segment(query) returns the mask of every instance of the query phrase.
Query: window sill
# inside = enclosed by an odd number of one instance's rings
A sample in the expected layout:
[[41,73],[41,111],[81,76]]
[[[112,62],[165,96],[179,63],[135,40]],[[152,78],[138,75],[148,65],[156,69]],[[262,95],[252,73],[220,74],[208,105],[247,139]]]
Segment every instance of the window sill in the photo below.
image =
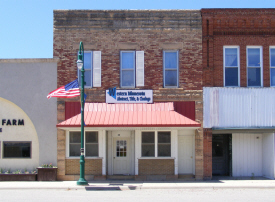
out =
[[[103,157],[85,157],[85,159],[103,159]],[[80,157],[66,157],[66,159],[80,159]]]
[[[129,87],[125,86],[126,87],[121,86],[120,89],[122,90],[126,90],[131,89],[131,90],[136,88],[137,87],[133,87],[127,86]],[[119,89],[118,88],[118,90],[119,90]]]
[[167,87],[163,88],[159,88],[159,90],[165,90],[170,89],[183,90],[183,88],[173,87]]
[[175,157],[139,157],[141,158],[136,158],[139,159],[175,159]]

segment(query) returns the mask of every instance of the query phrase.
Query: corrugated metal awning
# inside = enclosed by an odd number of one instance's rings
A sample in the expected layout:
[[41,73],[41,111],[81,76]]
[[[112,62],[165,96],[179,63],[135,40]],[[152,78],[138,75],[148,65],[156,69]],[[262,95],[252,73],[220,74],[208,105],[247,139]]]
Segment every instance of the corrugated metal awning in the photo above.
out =
[[[85,103],[84,116],[85,126],[88,127],[199,127],[202,125],[174,111],[174,107],[172,102],[167,103],[141,104],[118,104],[96,103]],[[79,114],[62,122],[56,125],[58,127],[81,127],[81,114]]]

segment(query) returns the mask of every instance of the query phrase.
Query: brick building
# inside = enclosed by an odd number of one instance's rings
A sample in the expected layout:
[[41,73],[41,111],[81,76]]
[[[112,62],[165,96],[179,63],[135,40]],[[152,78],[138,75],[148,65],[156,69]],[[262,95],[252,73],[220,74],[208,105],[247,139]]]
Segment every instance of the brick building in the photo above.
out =
[[274,70],[275,64],[275,9],[202,9],[202,33],[203,55],[204,129],[204,141],[203,145],[204,161],[204,178],[210,178],[214,175],[247,176],[262,176],[274,179],[274,133],[275,129],[274,114],[274,90],[275,74]]
[[[58,88],[78,78],[76,64],[79,42],[83,42],[85,51],[84,60],[86,86],[85,91],[87,95],[86,105],[85,136],[85,169],[86,179],[100,179],[113,178],[118,175],[123,176],[129,175],[128,179],[136,179],[147,180],[154,179],[167,180],[185,176],[194,177],[198,179],[203,179],[203,132],[201,126],[203,118],[202,93],[202,43],[201,14],[199,10],[119,10],[115,11],[83,10],[54,10],[54,57],[60,58],[58,65]],[[58,118],[58,130],[57,135],[58,143],[58,180],[75,180],[79,178],[79,149],[80,122],[77,118],[80,111],[79,98],[64,99],[58,98],[57,102]],[[152,93],[141,105],[136,102],[132,104],[110,104],[107,97],[111,97],[110,87],[116,92],[111,99],[126,92],[143,95]],[[148,100],[153,101],[149,105]]]

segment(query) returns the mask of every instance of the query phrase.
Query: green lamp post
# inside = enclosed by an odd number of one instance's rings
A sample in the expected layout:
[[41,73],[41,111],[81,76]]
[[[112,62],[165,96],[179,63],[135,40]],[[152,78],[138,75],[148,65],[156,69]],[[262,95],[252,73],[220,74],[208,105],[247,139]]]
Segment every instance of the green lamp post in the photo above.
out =
[[82,41],[81,41],[79,46],[79,50],[77,64],[78,69],[81,71],[81,140],[80,159],[80,177],[78,181],[77,180],[77,185],[88,185],[88,183],[85,179],[85,166],[84,147],[84,82],[84,75],[85,71],[84,66],[84,50]]

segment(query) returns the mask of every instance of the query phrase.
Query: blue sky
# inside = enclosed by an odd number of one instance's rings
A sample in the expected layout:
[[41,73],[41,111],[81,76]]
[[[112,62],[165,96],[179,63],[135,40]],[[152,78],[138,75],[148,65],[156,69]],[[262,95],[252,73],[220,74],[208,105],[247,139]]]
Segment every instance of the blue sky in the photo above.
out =
[[275,0],[191,0],[111,0],[0,0],[0,58],[53,58],[53,10],[60,9],[104,9],[108,10],[131,9],[190,9],[213,8],[275,8]]

